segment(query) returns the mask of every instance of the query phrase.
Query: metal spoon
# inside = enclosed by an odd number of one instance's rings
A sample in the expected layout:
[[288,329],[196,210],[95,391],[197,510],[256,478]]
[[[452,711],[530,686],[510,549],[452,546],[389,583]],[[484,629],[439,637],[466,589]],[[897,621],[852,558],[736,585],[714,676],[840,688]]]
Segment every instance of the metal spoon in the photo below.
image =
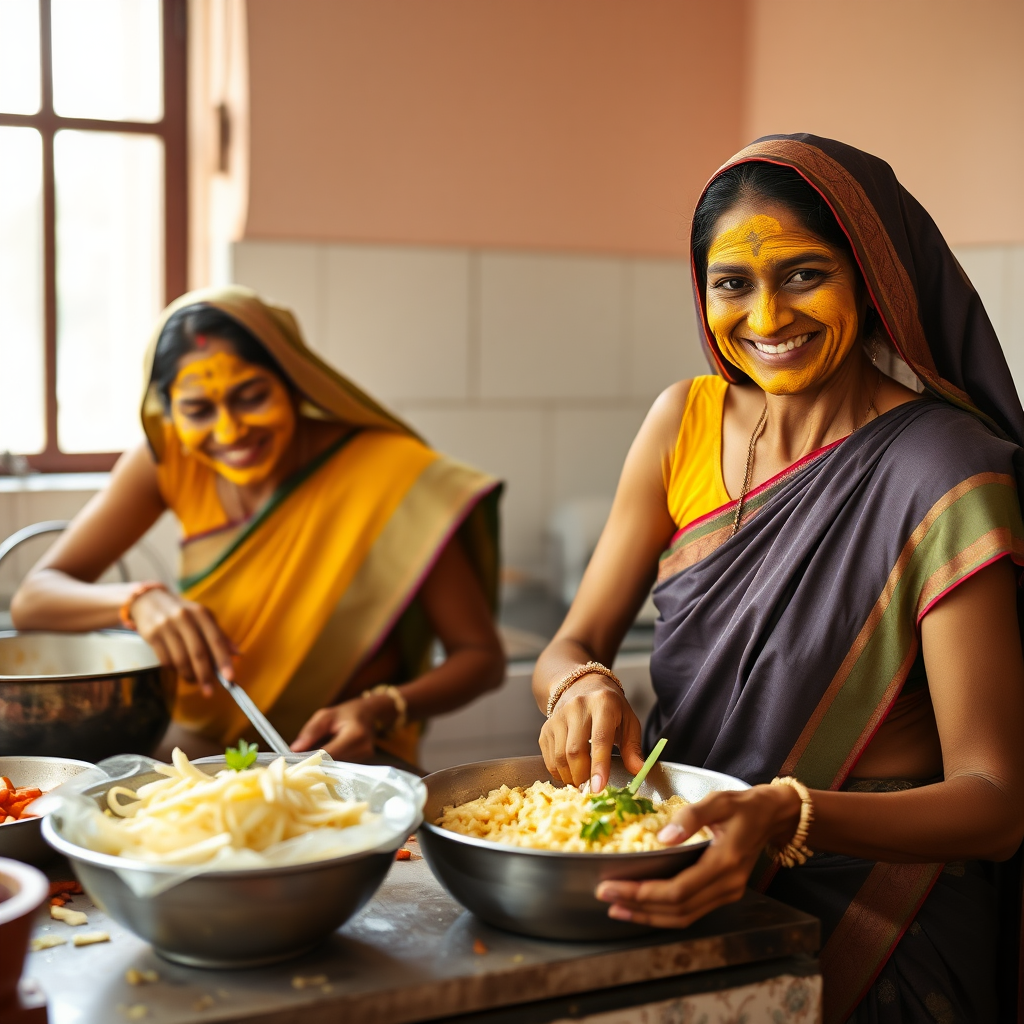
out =
[[218,670],[216,674],[219,682],[233,699],[246,716],[249,721],[273,752],[283,755],[287,755],[293,753],[288,745],[243,689],[227,679]]

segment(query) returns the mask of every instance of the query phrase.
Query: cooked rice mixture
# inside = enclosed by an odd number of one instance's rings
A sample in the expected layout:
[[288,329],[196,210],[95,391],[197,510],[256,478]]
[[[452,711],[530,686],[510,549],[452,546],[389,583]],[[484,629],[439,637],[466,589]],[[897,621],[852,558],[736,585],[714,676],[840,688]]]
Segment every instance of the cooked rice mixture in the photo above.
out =
[[[435,823],[447,829],[466,835],[515,846],[567,852],[620,853],[664,849],[656,836],[676,811],[688,803],[682,796],[674,795],[656,806],[653,812],[640,815],[625,814],[623,821],[616,821],[613,834],[588,841],[580,837],[581,826],[591,818],[590,799],[573,786],[557,787],[550,782],[539,781],[527,788],[502,786],[475,800],[456,806],[447,806]],[[685,842],[699,842],[711,837],[703,830]]]

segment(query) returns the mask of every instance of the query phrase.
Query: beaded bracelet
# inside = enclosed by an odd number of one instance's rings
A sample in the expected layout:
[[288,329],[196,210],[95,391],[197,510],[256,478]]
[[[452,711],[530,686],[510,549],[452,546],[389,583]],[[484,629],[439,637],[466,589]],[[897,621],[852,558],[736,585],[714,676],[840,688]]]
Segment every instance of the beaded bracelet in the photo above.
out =
[[128,597],[119,609],[119,618],[125,629],[136,630],[137,628],[131,613],[132,606],[137,599],[149,591],[158,589],[167,591],[167,586],[158,580],[140,583],[133,588]]
[[624,690],[621,682],[611,670],[599,662],[590,661],[585,664],[578,666],[559,682],[549,696],[546,708],[546,717],[550,718],[558,701],[567,689],[584,676],[593,673],[604,675],[613,681],[624,695]]
[[382,737],[388,736],[404,728],[407,723],[407,702],[404,696],[397,687],[387,684],[380,684],[363,692],[363,698],[368,698],[373,695],[384,694],[390,698],[396,708],[396,718],[389,729],[384,732],[377,732]]
[[788,786],[796,791],[801,801],[801,808],[799,822],[792,838],[781,850],[768,845],[766,850],[776,863],[788,868],[804,864],[814,853],[805,845],[813,818],[813,803],[808,789],[795,778],[786,776],[773,779],[771,785]]

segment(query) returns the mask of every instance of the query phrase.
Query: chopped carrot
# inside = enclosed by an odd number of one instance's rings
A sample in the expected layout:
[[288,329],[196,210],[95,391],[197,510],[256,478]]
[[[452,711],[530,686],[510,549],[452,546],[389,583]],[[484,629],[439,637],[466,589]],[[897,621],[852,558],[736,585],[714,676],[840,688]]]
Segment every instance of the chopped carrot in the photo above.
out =
[[398,850],[394,858],[399,861],[405,861],[411,859],[411,852],[408,850],[403,848]]
[[49,902],[51,906],[57,906],[62,907],[66,904],[67,900],[59,896],[54,896],[56,897],[51,898]]
[[49,885],[49,896],[58,896],[62,894],[73,894],[77,895],[83,892],[81,885],[77,880],[65,880],[61,881],[52,881]]
[[36,799],[42,795],[41,790],[36,787],[30,787],[14,788],[6,777],[1,777],[6,788],[0,791],[0,810],[3,814],[5,825],[11,819],[17,820],[21,818],[35,815],[25,814],[25,809]]
[[14,790],[15,788],[13,784],[9,778],[5,776],[0,776],[0,780],[2,780],[4,787],[8,790]]
[[479,938],[475,938],[473,944],[473,952],[478,955],[483,955],[489,953],[488,947]]

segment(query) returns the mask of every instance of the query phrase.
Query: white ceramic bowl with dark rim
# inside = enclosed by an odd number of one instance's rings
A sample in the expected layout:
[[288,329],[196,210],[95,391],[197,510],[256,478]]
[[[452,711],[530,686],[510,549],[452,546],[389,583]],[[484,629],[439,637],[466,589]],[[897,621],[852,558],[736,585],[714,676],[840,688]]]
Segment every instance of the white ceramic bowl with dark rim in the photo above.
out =
[[117,629],[85,633],[0,631],[0,755],[58,756],[96,762],[119,753],[148,753],[156,748],[169,722],[176,686],[176,673],[162,666],[152,648],[137,634]]
[[[538,938],[577,941],[617,939],[649,931],[648,927],[608,918],[608,905],[595,898],[594,891],[603,880],[670,877],[698,860],[709,842],[635,853],[574,853],[523,848],[462,835],[434,824],[446,806],[471,801],[501,786],[528,786],[551,778],[540,755],[479,762],[445,769],[425,777],[428,794],[419,836],[422,852],[434,874],[454,898],[488,924]],[[714,791],[747,789],[749,785],[738,778],[696,767],[659,761],[639,789],[639,794],[659,802],[677,793],[693,803]],[[616,786],[627,786],[632,777],[615,756],[609,781]]]
[[[0,756],[0,775],[8,777],[16,788],[31,787],[39,788],[45,794],[84,771],[94,767],[90,763],[68,758],[33,756]],[[0,856],[32,864],[42,865],[56,858],[54,852],[44,841],[41,834],[41,817],[31,817],[0,825]]]
[[[424,791],[420,778],[395,769],[329,761],[323,768],[338,779],[343,797],[370,801],[370,811],[381,811],[387,799],[397,796],[408,802],[409,827],[388,846],[295,865],[207,872],[190,878],[154,895],[138,895],[122,876],[125,871],[147,876],[178,873],[180,869],[94,852],[63,837],[59,809],[43,820],[43,838],[68,860],[88,896],[112,918],[149,943],[165,959],[195,967],[228,969],[260,966],[300,955],[328,936],[371,899],[393,863],[396,851],[419,825]],[[103,808],[107,790],[114,784],[135,788],[163,777],[151,771],[126,779],[101,781],[85,791]],[[210,775],[225,768],[223,758],[210,757],[191,762]],[[277,755],[259,754],[258,763],[268,765]],[[308,755],[288,755],[292,764]]]

